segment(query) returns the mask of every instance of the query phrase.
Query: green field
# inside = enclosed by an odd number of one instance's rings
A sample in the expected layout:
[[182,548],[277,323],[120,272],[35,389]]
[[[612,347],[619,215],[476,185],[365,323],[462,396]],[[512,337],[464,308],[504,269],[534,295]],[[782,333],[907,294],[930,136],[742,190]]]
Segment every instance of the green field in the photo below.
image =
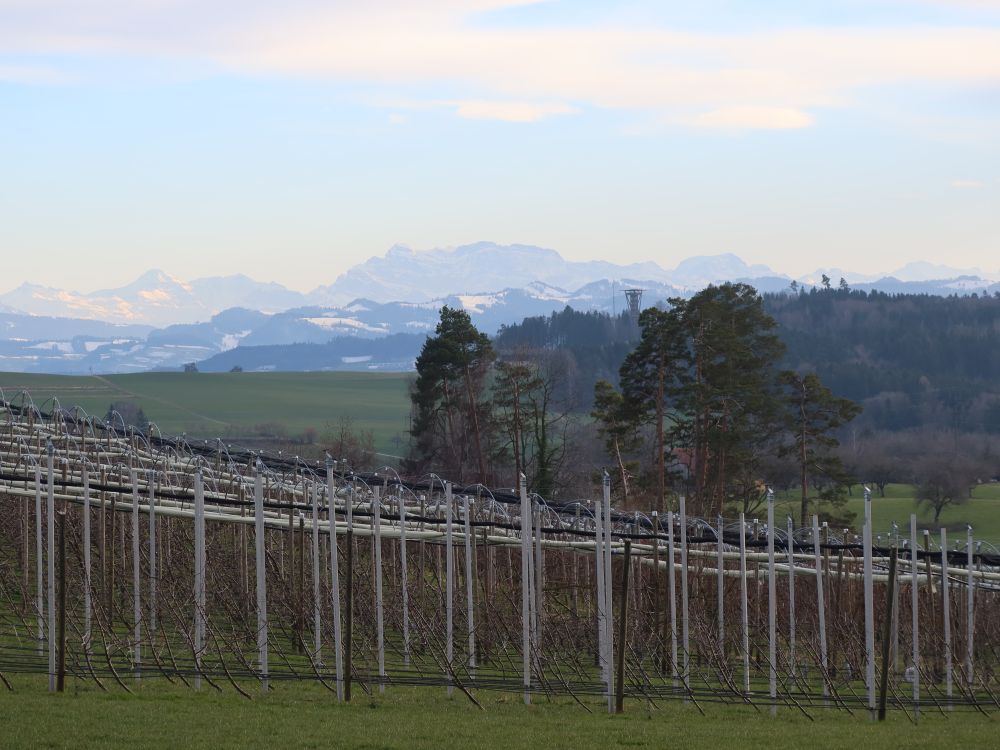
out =
[[886,723],[871,723],[865,711],[812,710],[813,720],[785,707],[774,717],[749,707],[703,704],[704,717],[695,707],[664,701],[650,712],[642,701],[627,701],[625,715],[609,717],[598,699],[584,699],[589,712],[571,700],[536,697],[533,706],[525,707],[517,695],[478,692],[484,710],[479,710],[458,692],[448,701],[444,689],[389,687],[384,697],[357,696],[351,705],[337,705],[328,690],[309,683],[279,684],[270,697],[247,700],[225,685],[222,694],[207,688],[200,693],[163,684],[144,685],[136,696],[123,693],[117,686],[102,694],[92,683],[81,688],[72,681],[63,695],[47,695],[44,678],[15,678],[13,694],[0,687],[0,735],[4,747],[88,748],[93,747],[301,747],[487,749],[515,747],[574,748],[634,747],[639,748],[735,747],[740,748],[889,748],[988,747],[996,720],[970,712],[926,712],[917,725],[909,722],[901,710],[892,711]]
[[[917,513],[919,528],[929,528],[935,536],[940,525],[949,529],[949,541],[964,541],[967,525],[972,525],[975,537],[1000,546],[1000,482],[978,485],[972,492],[972,498],[962,505],[947,506],[941,515],[939,524],[934,524],[932,511],[915,505],[913,485],[891,484],[886,486],[886,497],[881,497],[877,491],[873,491],[872,507],[873,523],[876,534],[887,534],[890,530],[893,522],[898,523],[901,536],[909,538],[909,520],[911,514]],[[788,513],[797,519],[799,511],[798,499],[788,499],[779,495],[776,501],[776,517],[783,520]],[[855,524],[859,528],[864,514],[862,488],[856,485],[848,502],[848,508],[856,514]],[[758,514],[762,520],[766,511],[762,510]]]
[[[292,439],[311,427],[320,434],[343,415],[351,416],[359,428],[372,429],[378,451],[397,455],[405,442],[409,411],[408,387],[412,374],[358,373],[339,372],[335,373],[236,373],[214,374],[157,373],[107,376],[65,376],[0,373],[0,386],[9,400],[26,388],[37,405],[48,411],[51,397],[56,396],[65,409],[77,403],[89,413],[103,415],[112,401],[136,401],[165,435],[185,434],[196,437],[250,437],[280,425]],[[949,528],[953,540],[971,524],[977,537],[1000,545],[1000,483],[977,486],[969,503],[946,508],[940,522]],[[894,520],[908,536],[909,515],[916,511],[912,485],[888,485],[885,499],[874,493],[873,506],[876,533],[888,531]],[[790,513],[797,518],[798,502],[792,493],[778,498],[779,519]],[[856,485],[848,504],[861,520],[863,509],[861,488]],[[933,527],[931,512],[921,508],[918,516],[921,526]]]
[[378,451],[398,452],[394,437],[405,437],[409,410],[408,385],[412,375],[400,373],[337,372],[333,373],[158,373],[99,376],[62,376],[10,373],[0,373],[0,387],[9,401],[22,389],[28,390],[35,404],[47,412],[52,404],[42,404],[55,396],[65,409],[77,404],[91,414],[104,416],[111,401],[137,401],[147,416],[166,435],[186,434],[199,437],[254,435],[262,425],[282,425],[292,438],[311,427],[322,434],[326,426],[344,415],[353,417],[357,426],[373,431]]

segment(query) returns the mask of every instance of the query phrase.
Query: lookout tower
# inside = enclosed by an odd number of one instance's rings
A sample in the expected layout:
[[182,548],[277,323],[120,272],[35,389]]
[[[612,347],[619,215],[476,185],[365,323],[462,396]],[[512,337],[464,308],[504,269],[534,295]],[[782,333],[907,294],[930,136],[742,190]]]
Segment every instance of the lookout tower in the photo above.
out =
[[626,298],[630,316],[632,317],[633,321],[637,323],[641,309],[641,302],[644,289],[633,288],[623,290]]

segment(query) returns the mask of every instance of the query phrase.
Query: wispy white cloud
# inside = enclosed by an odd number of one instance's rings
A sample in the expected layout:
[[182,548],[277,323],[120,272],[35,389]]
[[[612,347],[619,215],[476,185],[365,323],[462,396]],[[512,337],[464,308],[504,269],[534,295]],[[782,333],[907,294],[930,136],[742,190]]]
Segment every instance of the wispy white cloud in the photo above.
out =
[[468,119],[493,119],[511,122],[534,122],[551,115],[574,113],[578,110],[568,105],[560,103],[538,103],[515,101],[468,100],[452,102],[457,114],[461,117]]
[[73,78],[68,73],[54,68],[25,65],[0,65],[0,82],[17,83],[33,85],[38,84],[58,84],[70,82]]
[[985,187],[985,183],[979,180],[965,179],[956,179],[951,182],[951,187],[959,189],[977,189]]
[[723,107],[691,117],[687,122],[700,127],[726,129],[795,129],[809,127],[814,120],[810,114],[801,110],[789,108],[748,106]]
[[728,128],[807,128],[823,107],[852,106],[864,87],[919,83],[970,85],[1000,82],[1000,28],[818,28],[740,33],[695,33],[655,27],[593,26],[506,27],[488,23],[479,13],[526,3],[516,0],[443,0],[431,3],[389,0],[333,4],[311,0],[289,0],[278,5],[258,0],[218,0],[209,4],[183,0],[0,0],[0,53],[141,55],[204,61],[242,74],[314,77],[398,88],[435,89],[427,104],[448,101],[458,116],[528,122],[583,107],[648,111],[695,127]]

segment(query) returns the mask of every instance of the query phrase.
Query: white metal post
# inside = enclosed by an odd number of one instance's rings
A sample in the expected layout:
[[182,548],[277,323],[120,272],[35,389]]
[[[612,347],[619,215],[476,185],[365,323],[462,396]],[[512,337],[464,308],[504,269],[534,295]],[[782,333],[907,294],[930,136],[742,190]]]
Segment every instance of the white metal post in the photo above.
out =
[[56,692],[56,640],[57,636],[55,622],[55,538],[54,483],[54,446],[50,441],[47,446],[47,498],[46,502],[47,528],[47,580],[48,632],[49,682],[49,692]]
[[448,686],[447,690],[449,699],[453,693],[453,681],[451,673],[454,668],[454,625],[453,621],[454,589],[454,559],[453,536],[453,507],[452,486],[450,482],[445,482],[445,514],[446,574],[446,659],[449,671],[447,676]]
[[155,487],[156,475],[154,470],[150,470],[147,474],[148,488],[148,563],[150,623],[150,638],[155,637],[157,625],[157,555],[156,532],[156,508]]
[[823,681],[822,690],[824,698],[829,697],[828,662],[825,604],[824,583],[824,573],[821,554],[818,516],[812,515],[812,529],[814,560],[816,580],[817,603],[820,647],[820,662],[821,676]]
[[686,498],[682,495],[679,500],[680,520],[681,591],[682,669],[682,679],[686,696],[690,694],[690,643],[689,610],[689,581],[686,502]]
[[530,704],[531,677],[530,672],[530,621],[531,617],[530,606],[530,577],[529,564],[531,552],[530,547],[532,523],[525,476],[521,474],[520,479],[520,519],[519,530],[521,538],[522,639],[523,700],[526,705]]
[[720,654],[720,663],[724,663],[726,659],[725,628],[724,599],[724,570],[725,566],[723,552],[723,519],[720,513],[717,519],[717,594],[717,625]]
[[775,545],[774,498],[774,492],[768,488],[767,499],[767,544],[768,566],[768,608],[769,668],[769,696],[771,700],[771,709],[772,716],[776,711],[777,685],[776,613]]
[[310,483],[312,503],[312,555],[313,567],[314,631],[314,650],[312,657],[315,664],[322,665],[321,615],[322,611],[321,602],[321,557],[319,519],[320,487],[317,483]]
[[749,639],[748,599],[746,545],[746,527],[745,514],[741,512],[739,516],[740,532],[739,542],[740,560],[740,582],[741,604],[743,672],[744,693],[750,694],[750,662]]
[[268,633],[266,587],[265,546],[265,526],[264,519],[262,463],[258,460],[256,464],[254,491],[256,572],[257,614],[257,634],[258,658],[262,691],[266,693],[268,689]]
[[966,605],[967,609],[966,618],[966,660],[965,668],[967,685],[971,691],[974,684],[974,628],[975,624],[974,609],[974,540],[972,527],[968,525],[967,534],[967,570]]
[[795,567],[793,535],[794,531],[792,517],[787,516],[787,531],[786,548],[789,571],[788,576],[788,583],[789,589],[788,596],[789,618],[789,653],[788,657],[790,674],[794,679],[796,672],[796,617],[795,594]]
[[610,499],[611,495],[611,485],[610,476],[605,472],[603,484],[603,520],[605,528],[604,536],[605,550],[604,560],[605,570],[605,620],[606,634],[605,645],[607,653],[606,660],[608,667],[608,707],[609,713],[614,712],[615,693],[614,676],[615,670],[614,652],[613,589],[612,566],[612,520]]
[[609,681],[606,657],[606,649],[605,642],[607,633],[605,622],[606,615],[604,589],[605,585],[603,557],[604,553],[603,534],[603,520],[602,502],[598,500],[593,502],[593,514],[595,526],[595,540],[594,544],[595,554],[596,607],[597,623],[598,664],[600,671],[600,678],[607,696]]
[[398,502],[400,525],[400,563],[402,616],[403,644],[403,666],[409,666],[410,660],[410,641],[409,626],[408,593],[407,548],[407,531],[406,508],[402,492],[400,492]]
[[940,541],[942,560],[941,566],[942,588],[942,610],[945,662],[946,693],[949,711],[952,707],[951,703],[953,688],[953,674],[950,607],[949,590],[950,586],[949,573],[949,564],[947,546],[947,530],[942,527],[940,531]]
[[41,492],[42,485],[40,464],[36,462],[34,471],[35,479],[35,501],[36,563],[36,601],[37,623],[37,653],[41,656],[46,633],[44,593],[44,578],[43,569],[44,565],[43,542],[43,518]]
[[132,486],[132,507],[131,511],[132,529],[133,585],[133,628],[134,650],[134,674],[137,684],[141,679],[142,629],[140,562],[139,515],[140,496],[136,469],[132,468],[129,473]]
[[336,490],[332,459],[328,458],[326,463],[327,479],[329,541],[330,557],[331,595],[334,626],[335,667],[337,699],[342,702],[344,698],[343,653],[339,571],[337,530],[336,517]]
[[474,563],[472,551],[472,529],[470,513],[471,503],[467,493],[463,498],[464,525],[465,541],[465,573],[467,617],[468,657],[468,667],[470,671],[470,675],[474,676],[476,665],[475,636],[474,625],[473,568]]
[[91,498],[88,466],[84,463],[82,467],[83,501],[83,548],[84,570],[84,623],[83,646],[86,653],[90,653],[91,647],[92,613],[92,596],[91,547]]
[[385,694],[385,652],[384,629],[383,590],[383,577],[381,549],[381,499],[380,494],[381,488],[376,484],[373,488],[373,496],[371,502],[371,510],[373,522],[375,581],[376,636],[379,694]]
[[917,529],[917,518],[915,514],[910,515],[910,547],[911,569],[911,607],[912,669],[913,674],[912,687],[912,694],[915,713],[919,714],[920,686],[920,652],[919,629],[919,581],[918,558]]
[[206,634],[206,614],[205,610],[206,600],[205,519],[203,474],[199,467],[194,476],[194,506],[195,522],[194,537],[195,541],[194,592],[195,599],[194,628],[195,675],[194,680],[196,689],[201,687],[201,670]]
[[668,544],[668,587],[671,645],[671,670],[673,686],[676,690],[679,684],[679,673],[677,623],[675,551],[674,526],[675,514],[671,511],[667,511]]
[[875,720],[876,702],[875,669],[873,575],[872,564],[872,529],[871,506],[871,490],[865,486],[864,497],[865,521],[863,531],[863,562],[865,622],[866,679],[868,705],[871,720]]

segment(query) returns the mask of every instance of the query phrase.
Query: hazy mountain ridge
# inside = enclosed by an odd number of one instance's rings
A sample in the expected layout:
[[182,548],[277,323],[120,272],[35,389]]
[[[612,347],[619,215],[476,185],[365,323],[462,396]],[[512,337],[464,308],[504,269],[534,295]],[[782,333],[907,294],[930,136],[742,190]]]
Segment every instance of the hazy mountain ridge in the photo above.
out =
[[[0,297],[0,369],[45,372],[131,372],[155,369],[175,369],[190,361],[203,361],[236,348],[273,347],[295,344],[324,346],[332,340],[373,340],[395,335],[425,335],[434,330],[442,304],[467,310],[478,327],[489,333],[532,316],[546,315],[570,306],[578,310],[622,311],[626,303],[623,289],[644,288],[644,306],[691,293],[714,281],[744,281],[767,293],[790,290],[793,280],[762,265],[749,265],[733,254],[689,258],[669,272],[654,263],[619,265],[607,262],[568,262],[555,251],[530,246],[478,243],[453,249],[419,252],[400,246],[347,272],[332,285],[304,295],[274,283],[260,283],[242,274],[184,282],[161,271],[150,271],[124,287],[82,294],[26,284]],[[926,275],[962,270],[915,262],[900,270],[899,275],[858,282],[833,268],[815,274],[821,283],[824,272],[835,287],[843,276],[854,289],[944,296],[1000,293],[1000,284],[978,274],[926,280]],[[325,300],[339,299],[348,288],[359,292],[338,305]],[[149,319],[168,321],[157,326],[119,322]],[[352,344],[350,358],[365,367]],[[333,349],[323,352],[316,361],[328,361]],[[560,278],[585,282],[576,286],[559,282]],[[446,293],[428,297],[434,289],[447,289]],[[400,301],[383,299],[398,292]],[[28,312],[2,312],[4,308]],[[107,315],[112,322],[95,319]]]
[[[792,281],[792,277],[760,264],[748,264],[732,253],[687,258],[668,270],[654,261],[621,265],[607,261],[567,261],[555,250],[526,245],[500,245],[485,241],[457,247],[418,251],[399,245],[344,272],[333,283],[304,294],[273,282],[259,282],[243,274],[184,281],[160,270],[150,270],[125,286],[84,293],[27,283],[0,295],[0,311],[161,327],[209,320],[213,315],[236,306],[273,314],[301,307],[344,308],[359,298],[381,304],[396,302],[425,303],[452,297],[477,296],[521,288],[529,298],[565,295],[602,281],[669,287],[681,293],[697,290],[713,282],[744,280],[766,291],[777,291]],[[805,285],[819,285],[825,273],[835,285],[842,277],[858,288],[899,289],[901,284],[922,283],[929,293],[949,294],[985,290],[1000,280],[1000,270],[995,274],[915,261],[882,277],[827,268],[794,280]]]

